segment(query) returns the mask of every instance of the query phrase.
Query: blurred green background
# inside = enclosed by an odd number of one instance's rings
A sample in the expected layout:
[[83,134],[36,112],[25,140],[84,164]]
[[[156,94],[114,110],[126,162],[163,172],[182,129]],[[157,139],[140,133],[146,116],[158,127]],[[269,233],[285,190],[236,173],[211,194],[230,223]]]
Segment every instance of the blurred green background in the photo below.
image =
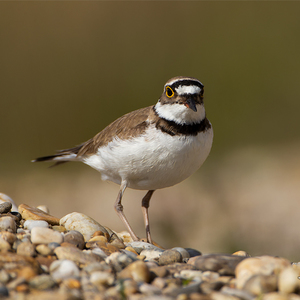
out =
[[[118,185],[101,182],[99,173],[81,164],[67,164],[57,168],[47,169],[47,164],[33,164],[29,161],[39,156],[51,154],[56,150],[71,147],[88,139],[124,113],[156,103],[167,79],[180,75],[197,77],[205,86],[205,103],[208,116],[213,125],[215,134],[212,152],[205,164],[195,175],[181,184],[155,193],[150,208],[150,218],[154,239],[166,247],[180,246],[196,248],[204,252],[231,252],[244,249],[252,255],[265,254],[281,255],[300,261],[300,220],[299,216],[300,186],[299,127],[300,95],[300,20],[299,16],[300,2],[155,2],[0,2],[0,9],[0,138],[0,191],[12,197],[17,204],[25,203],[35,206],[46,203],[53,215],[60,217],[74,211],[82,212],[117,231],[125,229],[112,208],[118,192]],[[139,236],[145,235],[139,203],[144,192],[127,190],[123,202],[126,214]]]

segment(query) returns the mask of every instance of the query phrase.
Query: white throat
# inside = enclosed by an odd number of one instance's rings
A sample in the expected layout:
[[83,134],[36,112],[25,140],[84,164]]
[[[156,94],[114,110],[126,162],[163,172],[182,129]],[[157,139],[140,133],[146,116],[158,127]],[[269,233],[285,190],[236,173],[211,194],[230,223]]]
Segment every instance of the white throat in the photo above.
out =
[[197,112],[195,112],[191,109],[182,104],[176,104],[178,103],[170,104],[162,104],[159,102],[155,105],[155,109],[159,117],[163,118],[167,120],[176,122],[178,124],[189,124],[198,123],[202,121],[205,117],[205,109],[203,104],[198,104],[196,105],[197,109]]

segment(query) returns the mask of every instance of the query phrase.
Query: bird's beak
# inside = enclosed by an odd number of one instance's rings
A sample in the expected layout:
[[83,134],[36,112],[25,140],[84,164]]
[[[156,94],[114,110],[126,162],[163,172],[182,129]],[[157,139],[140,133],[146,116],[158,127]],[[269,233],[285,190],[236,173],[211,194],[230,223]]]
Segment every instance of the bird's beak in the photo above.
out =
[[191,109],[195,112],[197,112],[197,109],[195,101],[191,98],[188,98],[185,104],[185,106]]

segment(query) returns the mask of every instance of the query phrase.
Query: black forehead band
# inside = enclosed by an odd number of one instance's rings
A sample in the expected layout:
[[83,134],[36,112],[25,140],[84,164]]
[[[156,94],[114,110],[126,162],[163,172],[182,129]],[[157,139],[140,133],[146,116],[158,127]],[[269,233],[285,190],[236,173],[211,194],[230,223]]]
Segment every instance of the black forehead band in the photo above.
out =
[[169,86],[173,89],[178,88],[178,87],[183,85],[186,86],[190,86],[192,85],[200,87],[202,90],[204,86],[198,81],[192,80],[191,80],[185,79],[187,80],[182,80],[174,82],[172,85]]

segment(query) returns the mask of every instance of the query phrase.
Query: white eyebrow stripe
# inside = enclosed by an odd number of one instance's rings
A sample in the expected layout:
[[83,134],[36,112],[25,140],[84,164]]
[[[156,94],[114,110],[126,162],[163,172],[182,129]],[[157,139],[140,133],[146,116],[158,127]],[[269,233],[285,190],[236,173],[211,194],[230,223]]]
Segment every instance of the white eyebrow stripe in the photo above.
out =
[[201,90],[202,89],[198,86],[194,85],[185,86],[187,85],[180,85],[179,87],[175,88],[176,91],[178,95],[191,94],[198,94]]

